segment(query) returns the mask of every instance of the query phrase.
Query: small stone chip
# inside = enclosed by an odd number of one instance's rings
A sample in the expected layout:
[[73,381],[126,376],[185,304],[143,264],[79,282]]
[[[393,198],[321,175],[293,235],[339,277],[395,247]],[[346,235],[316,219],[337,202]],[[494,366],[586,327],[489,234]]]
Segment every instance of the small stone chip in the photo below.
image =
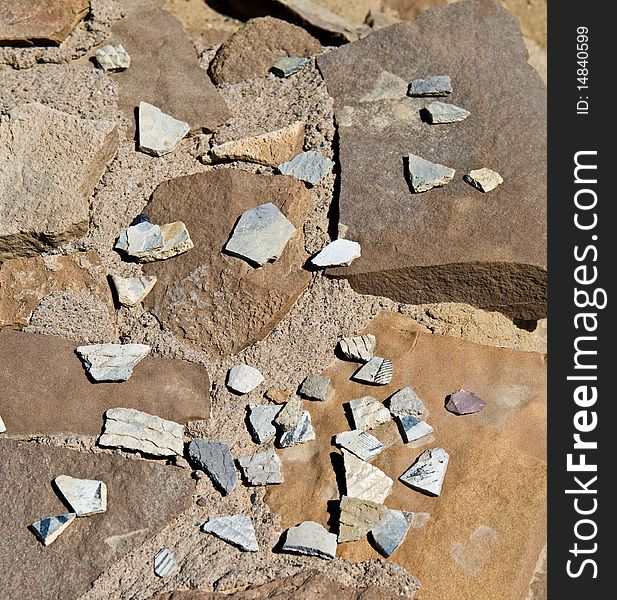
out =
[[369,461],[383,451],[386,447],[377,438],[365,431],[359,430],[353,430],[340,433],[335,438],[335,443],[339,446],[351,452],[364,461]]
[[85,369],[93,380],[97,382],[121,382],[126,381],[131,377],[134,367],[150,353],[150,346],[141,344],[118,344],[108,343],[106,344],[96,344],[77,347],[75,351],[81,359]]
[[240,364],[229,369],[227,376],[227,387],[239,394],[245,394],[250,392],[260,385],[264,381],[264,377],[258,369],[245,364]]
[[188,456],[193,465],[207,473],[215,486],[224,495],[229,494],[234,488],[237,481],[237,477],[232,455],[229,447],[226,443],[209,441],[201,438],[195,438],[189,443],[188,450]]
[[293,176],[302,181],[314,185],[324,176],[331,171],[334,165],[333,161],[314,151],[305,151],[289,161],[278,166],[280,174]]
[[193,244],[185,224],[181,220],[160,226],[145,220],[131,226],[120,234],[114,248],[141,262],[150,262],[168,259],[188,251],[193,248]]
[[190,130],[189,124],[179,120],[163,112],[158,108],[148,103],[142,101],[139,105],[139,112],[138,125],[139,137],[138,146],[141,151],[148,154],[159,157],[172,152],[175,148],[178,142],[188,134]]
[[350,337],[346,337],[339,340],[338,348],[343,355],[350,360],[361,362],[367,362],[373,357],[376,345],[376,337],[370,333],[365,335]]
[[239,465],[248,484],[253,486],[257,486],[275,484],[279,484],[283,482],[283,476],[281,470],[281,462],[278,456],[274,450],[269,450],[264,452],[252,455],[240,457],[238,460]]
[[279,448],[286,448],[301,443],[314,440],[316,438],[309,411],[303,410],[296,426],[291,430],[282,432],[277,443]]
[[426,106],[424,110],[425,110],[431,124],[444,124],[458,122],[465,120],[471,113],[464,109],[452,104],[440,102],[436,101]]
[[280,257],[290,239],[296,235],[296,228],[273,203],[267,203],[249,210],[242,214],[235,227],[231,237],[225,246],[225,251],[230,254],[246,260],[249,264],[259,267]]
[[95,55],[97,63],[106,72],[114,72],[126,70],[130,67],[131,60],[129,55],[122,45],[113,46],[108,44],[97,50]]
[[272,66],[271,71],[277,76],[286,78],[300,71],[310,64],[310,59],[302,57],[285,57],[279,60]]
[[76,516],[75,513],[69,513],[57,516],[50,516],[34,522],[30,527],[38,539],[46,546],[52,543],[74,520]]
[[163,578],[168,576],[175,572],[178,568],[178,564],[175,556],[173,552],[167,548],[163,548],[154,556],[154,572],[158,577]]
[[237,547],[242,551],[255,552],[259,550],[254,528],[250,518],[243,515],[232,515],[227,516],[212,518],[201,526],[201,531],[205,533],[210,533],[218,537],[228,543]]
[[464,176],[464,180],[471,185],[482,192],[487,193],[493,190],[500,185],[504,181],[500,174],[488,168],[481,168],[483,169],[473,170]]
[[447,75],[439,75],[423,79],[415,79],[411,81],[407,92],[409,96],[421,97],[432,96],[445,96],[453,93],[451,77]]
[[388,509],[383,504],[370,501],[342,496],[340,503],[340,507],[338,543],[359,540],[377,525],[385,515]]
[[352,498],[367,500],[378,503],[383,503],[390,494],[394,481],[382,471],[369,463],[362,460],[350,452],[342,450],[343,457],[346,495]]
[[285,540],[281,547],[281,551],[292,553],[314,556],[325,559],[332,559],[336,557],[337,539],[336,535],[329,533],[321,524],[311,521],[305,521],[294,527],[287,529],[285,536]]
[[373,543],[376,548],[383,556],[388,557],[392,555],[404,540],[408,532],[413,515],[412,513],[392,509],[388,509],[385,515],[381,520],[370,532],[370,536]]
[[294,398],[285,404],[275,419],[275,423],[285,432],[294,430],[300,421],[304,412],[303,404],[301,400]]
[[393,364],[389,359],[378,357],[373,357],[368,362],[355,372],[352,378],[355,381],[378,385],[386,385],[390,383],[393,373]]
[[447,184],[454,176],[455,170],[446,166],[436,163],[431,162],[421,157],[411,154],[407,156],[408,175],[411,188],[414,193],[419,193],[427,191],[435,187],[441,187]]
[[250,403],[248,409],[248,420],[252,437],[256,443],[261,444],[266,442],[274,438],[277,432],[274,421],[283,407],[278,405],[277,406],[263,405]]
[[105,483],[98,480],[80,479],[65,475],[60,475],[55,478],[53,482],[62,497],[66,502],[71,510],[78,516],[84,516],[101,513],[107,511],[107,488]]
[[353,261],[361,256],[361,248],[359,243],[349,240],[340,238],[334,241],[325,246],[318,254],[311,259],[311,262],[314,266],[322,268],[340,266],[349,266]]
[[269,388],[265,393],[265,397],[269,400],[277,404],[282,404],[287,403],[292,392],[287,389]]
[[399,390],[388,399],[388,406],[391,414],[396,417],[412,416],[420,418],[427,412],[426,407],[413,388],[408,386]]
[[445,408],[450,412],[459,415],[470,414],[478,412],[485,408],[485,402],[475,394],[462,389],[447,396]]
[[397,417],[402,431],[402,436],[405,443],[409,443],[428,435],[434,431],[432,427],[429,424],[410,415],[405,415],[403,416]]
[[399,480],[414,489],[435,496],[439,496],[447,468],[449,459],[448,453],[442,448],[434,448],[425,451],[420,455],[416,461],[404,474],[400,476]]
[[119,303],[130,308],[136,306],[143,301],[153,288],[157,281],[155,276],[134,277],[126,278],[112,274],[111,278],[116,294]]
[[334,395],[334,389],[332,388],[330,378],[315,374],[313,374],[306,377],[303,381],[298,391],[298,394],[303,397],[310,400],[325,401],[329,400]]
[[350,401],[348,404],[352,417],[355,428],[359,430],[366,430],[371,429],[381,424],[391,420],[391,415],[388,409],[380,402],[370,396],[366,396]]

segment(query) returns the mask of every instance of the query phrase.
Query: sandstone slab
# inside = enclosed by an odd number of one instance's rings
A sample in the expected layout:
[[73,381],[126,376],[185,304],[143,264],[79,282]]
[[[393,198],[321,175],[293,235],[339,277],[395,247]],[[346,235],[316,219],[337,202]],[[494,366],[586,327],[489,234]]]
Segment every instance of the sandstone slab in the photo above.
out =
[[210,533],[237,547],[242,551],[257,552],[259,548],[252,522],[249,517],[242,515],[233,515],[213,518],[202,525],[201,530],[206,533]]
[[[370,36],[319,56],[316,62],[335,101],[335,113],[338,125],[341,186],[339,201],[339,227],[347,230],[345,236],[360,243],[363,255],[349,267],[327,271],[334,277],[345,277],[359,293],[385,296],[407,303],[464,302],[488,310],[498,310],[512,318],[537,319],[546,315],[546,91],[541,79],[527,63],[527,53],[515,18],[488,0],[469,0],[424,12],[414,22],[402,23],[373,32]],[[419,112],[427,100],[420,98],[361,102],[383,70],[409,81],[437,73],[448,73],[454,82],[456,102],[474,115],[453,127],[434,127],[422,121]],[[490,164],[508,183],[482,196],[460,178],[424,194],[411,194],[405,176],[404,155],[411,153],[466,172],[480,164]],[[460,35],[460,23],[465,23],[465,36]],[[494,102],[496,96],[507,98],[507,102]]]
[[232,455],[229,447],[226,443],[209,441],[199,438],[195,438],[189,443],[188,450],[188,454],[189,458],[194,465],[208,474],[214,484],[221,492],[224,496],[232,492],[235,487],[237,482],[237,477]]
[[321,524],[311,521],[305,521],[297,526],[288,529],[285,535],[285,540],[281,547],[281,551],[314,556],[326,559],[333,559],[336,555],[337,542],[336,535],[329,533]]
[[386,508],[383,504],[364,499],[353,498],[346,496],[341,497],[340,506],[338,544],[358,540],[363,537],[380,522],[387,512]]
[[13,109],[0,125],[0,260],[20,256],[36,255],[65,242],[83,236],[88,232],[90,213],[89,206],[90,196],[117,150],[119,137],[113,122],[84,119],[35,103]]
[[343,450],[343,458],[345,482],[345,493],[348,497],[370,501],[382,504],[389,495],[392,489],[393,484],[393,480],[389,477],[380,469],[359,458],[350,452]]
[[[178,219],[191,224],[191,235],[195,247],[189,252],[166,262],[144,265],[145,275],[156,275],[159,282],[144,302],[168,328],[182,340],[211,354],[230,355],[265,337],[287,312],[310,280],[310,274],[301,268],[308,257],[305,252],[302,228],[311,200],[303,185],[290,178],[258,175],[235,169],[219,169],[209,172],[173,179],[159,185],[145,211],[155,223]],[[221,252],[238,218],[246,211],[265,201],[275,204],[297,230],[296,236],[289,242],[278,260],[256,269],[245,262]]]
[[62,43],[88,13],[90,8],[90,0],[22,0],[18,2],[11,0],[1,0],[0,5],[0,46],[56,46]]
[[75,351],[82,361],[85,369],[89,376],[96,382],[125,382],[131,377],[134,367],[150,353],[150,346],[142,344],[119,344],[107,343],[82,346],[77,347]]
[[[120,456],[76,452],[72,450],[3,439],[0,443],[0,481],[12,483],[2,486],[2,502],[0,506],[0,567],[4,576],[0,579],[0,596],[12,599],[17,588],[24,597],[74,600],[86,593],[99,575],[131,550],[138,548],[190,505],[194,484],[180,469],[140,460],[129,460]],[[56,515],[64,513],[62,503],[49,483],[60,473],[70,473],[77,478],[98,478],[106,482],[111,500],[106,513],[76,520],[52,545],[45,548],[37,542],[27,527],[42,515]],[[58,573],[71,573],[71,577],[58,577]],[[37,565],[32,569],[24,568],[24,565]]]
[[107,511],[107,487],[105,483],[99,480],[85,479],[80,479],[65,475],[58,475],[53,481],[54,486],[59,492],[61,496],[67,503],[69,508],[78,516],[83,516],[101,513]]
[[0,388],[6,391],[0,396],[0,412],[13,434],[46,434],[69,433],[92,435],[100,434],[106,409],[122,406],[157,414],[163,418],[182,423],[209,417],[210,405],[209,393],[210,383],[205,368],[182,361],[165,358],[145,358],[128,382],[121,383],[91,383],[85,375],[81,362],[75,355],[76,343],[52,336],[17,332],[6,329],[0,332]]
[[405,96],[408,88],[408,83],[396,75],[388,71],[382,70],[375,80],[373,87],[370,91],[361,97],[359,101],[363,103],[384,100],[396,100]]
[[204,69],[200,67],[194,46],[180,22],[168,12],[162,9],[143,6],[138,8],[112,26],[111,45],[122,44],[132,59],[131,69],[110,75],[117,82],[119,93],[119,106],[128,120],[133,124],[135,108],[142,102],[156,106],[163,112],[189,124],[191,131],[213,131],[230,117],[229,110]]
[[[219,49],[210,66],[210,75],[216,84],[230,84],[266,76],[271,67],[280,59],[290,56],[297,57],[310,57],[321,51],[321,44],[303,29],[287,22],[269,16],[250,20],[226,40]],[[245,60],[248,55],[252,60]]]

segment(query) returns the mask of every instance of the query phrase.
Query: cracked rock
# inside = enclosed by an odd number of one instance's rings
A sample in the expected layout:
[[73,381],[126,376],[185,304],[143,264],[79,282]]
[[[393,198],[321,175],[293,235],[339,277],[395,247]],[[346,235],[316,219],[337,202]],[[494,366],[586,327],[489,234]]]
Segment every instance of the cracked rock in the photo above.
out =
[[445,407],[448,411],[457,415],[472,414],[480,411],[485,408],[485,402],[475,394],[462,389],[447,396],[447,401]]
[[165,457],[172,456],[182,456],[184,447],[183,439],[184,435],[184,425],[163,419],[158,416],[127,408],[114,408],[106,410],[104,429],[98,440],[98,445],[104,447],[116,447],[131,450],[140,451],[148,455]]
[[464,176],[464,180],[471,185],[482,192],[487,193],[493,190],[503,183],[503,179],[499,173],[487,168],[481,168],[483,169],[473,170]]
[[434,163],[410,153],[407,157],[408,177],[411,188],[414,193],[419,193],[427,191],[435,187],[441,187],[447,184],[453,177],[456,170],[438,163]]
[[156,276],[131,277],[127,278],[115,275],[112,275],[111,278],[116,294],[119,303],[130,308],[136,306],[143,301],[153,288],[157,280]]
[[314,185],[324,176],[331,171],[334,165],[333,161],[317,152],[313,151],[307,151],[300,154],[291,160],[279,165],[278,169],[281,174],[293,176],[302,181]]
[[252,437],[255,442],[259,444],[267,442],[275,437],[277,432],[274,421],[282,409],[282,406],[275,406],[255,404],[249,403],[248,420],[250,427]]
[[339,446],[354,454],[364,461],[369,461],[383,451],[385,447],[377,438],[365,431],[359,430],[354,430],[341,433],[335,436],[335,443]]
[[107,343],[82,346],[77,347],[75,351],[81,359],[88,374],[95,382],[120,382],[127,381],[131,376],[134,367],[150,353],[150,346],[142,344],[117,344]]
[[409,443],[430,434],[434,431],[432,426],[425,422],[411,415],[405,415],[397,417],[401,430],[401,434],[405,443]]
[[105,483],[98,480],[80,479],[65,475],[60,475],[55,478],[53,482],[62,497],[66,502],[71,510],[78,516],[83,516],[101,513],[107,511],[107,488]]
[[339,340],[338,347],[341,353],[350,360],[361,362],[367,362],[373,357],[376,344],[376,337],[370,333],[365,335],[352,337],[346,337]]
[[157,576],[161,578],[165,578],[175,572],[178,568],[177,560],[174,553],[170,550],[166,548],[162,548],[154,557],[154,571]]
[[344,467],[346,495],[350,497],[365,500],[369,500],[376,503],[383,503],[390,494],[394,481],[382,471],[369,463],[362,460],[346,450],[342,450]]
[[359,243],[345,239],[337,239],[327,245],[315,256],[311,259],[311,263],[315,266],[324,268],[338,266],[349,266],[353,261],[361,256],[361,249]]
[[370,396],[366,396],[350,401],[348,405],[351,413],[352,419],[356,429],[363,430],[371,429],[381,424],[391,420],[391,414],[385,406],[374,398]]
[[109,44],[97,50],[95,56],[97,62],[102,69],[107,72],[114,72],[126,70],[130,67],[131,60],[129,55],[122,45],[113,46]]
[[342,496],[340,503],[340,507],[338,543],[359,540],[377,525],[385,515],[388,509],[382,504],[371,501]]
[[286,78],[300,71],[310,64],[310,60],[308,58],[300,57],[294,57],[290,56],[279,59],[272,67],[271,70],[277,76]]
[[146,221],[141,222],[130,226],[120,234],[114,248],[141,262],[150,262],[168,259],[188,251],[194,247],[187,229],[184,223],[180,221],[165,224],[160,226]]
[[201,532],[210,533],[231,544],[243,551],[256,552],[259,550],[254,528],[250,518],[242,515],[227,516],[212,518],[201,526]]
[[417,97],[445,96],[452,93],[452,82],[450,76],[446,75],[440,75],[436,76],[433,76],[426,79],[415,79],[410,83],[407,95]]
[[239,394],[245,394],[250,392],[260,385],[264,381],[264,377],[258,369],[245,364],[240,364],[230,368],[227,375],[227,387]]
[[385,515],[381,520],[370,532],[371,541],[376,548],[383,556],[388,557],[392,555],[404,540],[409,530],[413,514],[398,510],[388,509]]
[[442,448],[434,448],[425,451],[420,455],[416,461],[404,474],[400,476],[399,480],[416,490],[435,496],[439,496],[447,468],[449,459],[448,453]]
[[431,124],[444,124],[458,122],[465,120],[471,113],[464,109],[452,104],[440,102],[437,101],[430,104],[425,107],[426,113]]
[[373,357],[364,365],[357,370],[351,378],[355,381],[378,385],[386,385],[390,383],[393,373],[393,363],[388,359],[380,357]]
[[264,452],[252,455],[240,457],[238,463],[248,484],[253,486],[257,486],[275,484],[279,484],[283,482],[283,476],[281,470],[281,462],[278,456],[274,450],[269,450]]
[[190,132],[190,127],[188,123],[179,120],[163,112],[158,108],[146,102],[141,101],[139,105],[139,118],[138,120],[139,138],[138,146],[141,151],[151,155],[159,157],[172,152],[175,148],[178,142],[186,136]]
[[336,535],[329,533],[321,524],[311,521],[304,521],[295,527],[289,528],[286,532],[285,540],[281,547],[282,552],[302,554],[327,559],[333,559],[336,555],[337,539]]
[[315,374],[313,374],[306,377],[303,381],[298,391],[298,394],[306,399],[320,401],[327,401],[334,395],[334,389],[332,388],[330,378]]
[[227,444],[220,442],[210,442],[201,438],[195,438],[189,443],[188,450],[188,455],[190,460],[193,465],[207,473],[210,478],[217,489],[224,495],[231,493],[235,486],[237,481],[237,477],[232,455]]
[[47,546],[57,539],[60,534],[73,522],[76,516],[74,513],[69,513],[61,515],[46,517],[33,523],[30,527],[31,529],[44,546]]
[[388,399],[388,406],[391,414],[396,417],[412,416],[420,418],[427,412],[426,407],[413,388],[408,386],[399,390]]

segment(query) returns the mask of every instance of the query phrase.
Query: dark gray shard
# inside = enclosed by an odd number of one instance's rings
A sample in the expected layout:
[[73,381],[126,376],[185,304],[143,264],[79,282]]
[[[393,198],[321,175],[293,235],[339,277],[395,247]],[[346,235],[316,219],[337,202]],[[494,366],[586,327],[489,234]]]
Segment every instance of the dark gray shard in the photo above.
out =
[[302,57],[284,57],[275,63],[271,69],[275,75],[286,78],[302,70],[310,63],[310,59]]
[[453,104],[436,101],[426,106],[425,111],[431,124],[444,124],[458,122],[465,120],[471,113],[464,109]]
[[440,75],[422,79],[415,79],[410,83],[408,91],[408,96],[421,97],[445,96],[452,93],[452,82],[450,76],[446,75]]
[[334,390],[331,385],[330,378],[319,375],[313,374],[306,377],[302,383],[298,391],[299,395],[310,400],[325,401],[331,398],[334,393]]
[[427,191],[435,187],[441,187],[447,184],[453,177],[456,170],[438,163],[434,163],[423,158],[410,153],[406,158],[408,178],[412,192],[419,193]]
[[462,389],[451,394],[447,397],[445,406],[448,411],[457,415],[471,414],[483,410],[485,407],[485,402],[475,394]]
[[200,438],[195,438],[190,443],[188,447],[188,453],[190,461],[198,468],[202,470],[208,474],[214,484],[224,496],[228,494],[234,489],[237,481],[237,477],[232,456],[228,445],[221,442],[209,442]]
[[370,537],[375,547],[383,556],[388,557],[392,555],[404,540],[410,527],[411,519],[414,513],[406,513],[399,510],[389,509],[385,515],[381,520],[370,532]]

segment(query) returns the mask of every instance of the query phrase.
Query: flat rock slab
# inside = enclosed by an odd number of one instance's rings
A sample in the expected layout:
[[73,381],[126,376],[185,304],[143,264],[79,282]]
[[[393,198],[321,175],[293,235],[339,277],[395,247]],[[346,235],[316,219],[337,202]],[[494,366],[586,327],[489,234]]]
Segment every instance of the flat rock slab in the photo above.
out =
[[13,257],[37,255],[65,242],[81,237],[88,232],[90,215],[89,202],[93,191],[117,150],[118,136],[115,124],[107,121],[83,119],[33,102],[13,109],[0,125],[0,260]]
[[[395,481],[387,501],[388,508],[431,515],[430,520],[414,518],[412,530],[393,556],[396,562],[419,578],[435,599],[511,598],[526,594],[527,582],[531,581],[540,555],[546,543],[546,361],[544,355],[477,344],[452,337],[423,333],[423,329],[409,317],[382,311],[361,334],[373,334],[378,340],[378,351],[391,358],[397,366],[391,383],[381,388],[370,388],[379,400],[385,399],[405,387],[412,386],[424,403],[436,433],[430,446],[417,447],[402,443],[396,425],[391,421],[397,440],[370,461]],[[272,511],[281,516],[281,528],[290,527],[308,519],[327,524],[329,504],[339,498],[338,464],[333,468],[333,437],[350,427],[343,404],[358,394],[358,384],[349,380],[358,364],[337,358],[321,375],[329,377],[338,394],[331,402],[311,404],[311,416],[317,437],[306,454],[281,451],[285,483],[266,489],[266,500]],[[414,491],[397,479],[427,447],[442,446],[451,456],[442,493],[437,498]],[[485,400],[485,410],[460,418],[444,409],[444,396],[459,388],[470,389]],[[376,559],[377,552],[368,539],[339,546],[337,556],[356,561]],[[387,445],[382,430],[387,424],[368,432]],[[480,532],[469,538],[480,526],[490,526],[497,537]],[[457,544],[456,560],[450,550]],[[476,562],[480,549],[482,562]]]
[[103,424],[103,414],[107,409],[121,406],[138,409],[179,423],[208,418],[210,412],[209,379],[205,368],[182,361],[164,358],[145,358],[128,381],[123,383],[93,383],[88,380],[80,360],[75,354],[76,343],[57,337],[4,330],[0,331],[0,386],[5,392],[0,397],[0,413],[13,434],[47,434],[70,433],[90,435],[99,435]]
[[56,46],[62,43],[79,22],[88,14],[90,7],[90,0],[21,0],[17,2],[13,0],[0,0],[0,46]]
[[[378,30],[361,40],[317,57],[317,64],[335,101],[335,114],[338,125],[341,190],[339,200],[339,228],[347,229],[345,236],[360,243],[363,255],[349,267],[327,271],[333,276],[347,278],[358,293],[386,296],[405,303],[465,302],[488,310],[499,310],[511,318],[534,319],[546,317],[546,91],[541,79],[527,63],[527,53],[515,17],[487,0],[470,0],[426,11],[415,20]],[[361,99],[371,92],[384,70],[408,82],[435,74],[450,74],[453,85],[452,100],[472,113],[469,119],[451,126],[433,126],[422,121],[420,111],[426,104],[426,97],[361,103]],[[412,194],[405,176],[404,156],[411,154],[457,169],[457,175],[447,185],[422,194]],[[502,175],[505,183],[486,195],[478,194],[461,176],[480,165],[488,165]],[[465,23],[465,35],[461,37],[460,23]],[[495,102],[497,96],[508,101]]]
[[223,495],[229,494],[235,488],[237,481],[237,477],[232,455],[229,447],[226,443],[209,441],[199,438],[195,438],[189,443],[188,450],[188,455],[193,465],[207,473],[216,487],[220,490]]
[[[16,589],[26,598],[61,598],[65,600],[74,600],[91,589],[91,582],[120,558],[149,539],[190,505],[194,484],[184,471],[176,468],[107,454],[80,453],[67,449],[0,439],[0,481],[12,484],[3,486],[0,510],[0,568],[4,576],[0,579],[0,596],[12,599]],[[50,546],[42,547],[27,526],[46,515],[57,515],[67,512],[50,483],[59,473],[69,473],[78,478],[104,480],[108,486],[110,502],[106,513],[78,519]],[[58,573],[71,573],[70,577],[58,578]],[[34,564],[37,568],[23,568]]]
[[393,480],[385,474],[382,470],[359,458],[350,452],[343,450],[343,459],[345,483],[345,492],[347,496],[358,499],[367,500],[382,504],[390,494],[393,486]]
[[243,551],[253,552],[257,552],[259,548],[252,522],[249,517],[242,515],[234,515],[212,518],[201,526],[201,532],[210,533],[231,544]]
[[277,406],[253,404],[249,404],[248,420],[253,440],[257,443],[262,444],[275,438],[277,432],[274,421],[283,407]]
[[107,487],[104,482],[97,480],[76,478],[66,475],[58,475],[52,482],[70,509],[78,516],[84,516],[101,513],[107,511]]
[[240,457],[238,463],[248,484],[253,486],[262,485],[279,484],[283,482],[283,476],[281,468],[281,462],[278,456],[274,450],[269,450],[264,452],[252,455]]
[[97,382],[125,382],[131,377],[134,367],[150,353],[150,346],[142,344],[119,344],[107,343],[82,346],[77,347],[75,351],[82,361],[85,369],[91,379]]
[[[213,356],[233,354],[265,337],[288,311],[310,280],[310,274],[302,268],[308,257],[304,249],[302,226],[312,200],[304,186],[291,178],[256,175],[236,169],[218,169],[208,172],[170,180],[159,185],[145,211],[154,222],[166,222],[177,219],[190,224],[194,249],[167,262],[144,265],[144,274],[157,276],[159,282],[144,302],[168,328],[184,342],[202,349]],[[265,202],[274,203],[297,230],[295,237],[290,240],[280,258],[257,269],[245,262],[221,252],[238,218],[246,211]]]
[[321,524],[311,521],[306,521],[287,530],[281,550],[285,552],[308,555],[326,559],[332,559],[336,557],[337,542],[336,535],[329,533]]
[[140,7],[112,26],[111,45],[122,44],[132,59],[131,67],[125,71],[110,75],[117,83],[119,91],[119,106],[132,125],[135,121],[134,109],[143,101],[155,106],[165,113],[189,124],[191,131],[213,131],[230,118],[230,113],[222,97],[218,92],[205,71],[200,67],[195,49],[181,23],[167,11],[155,8]]
[[[224,42],[217,52],[210,66],[210,75],[216,84],[230,84],[266,76],[271,67],[280,59],[291,56],[296,57],[310,57],[321,51],[321,44],[303,29],[285,21],[268,16],[250,20]],[[245,60],[248,55],[252,60]]]

